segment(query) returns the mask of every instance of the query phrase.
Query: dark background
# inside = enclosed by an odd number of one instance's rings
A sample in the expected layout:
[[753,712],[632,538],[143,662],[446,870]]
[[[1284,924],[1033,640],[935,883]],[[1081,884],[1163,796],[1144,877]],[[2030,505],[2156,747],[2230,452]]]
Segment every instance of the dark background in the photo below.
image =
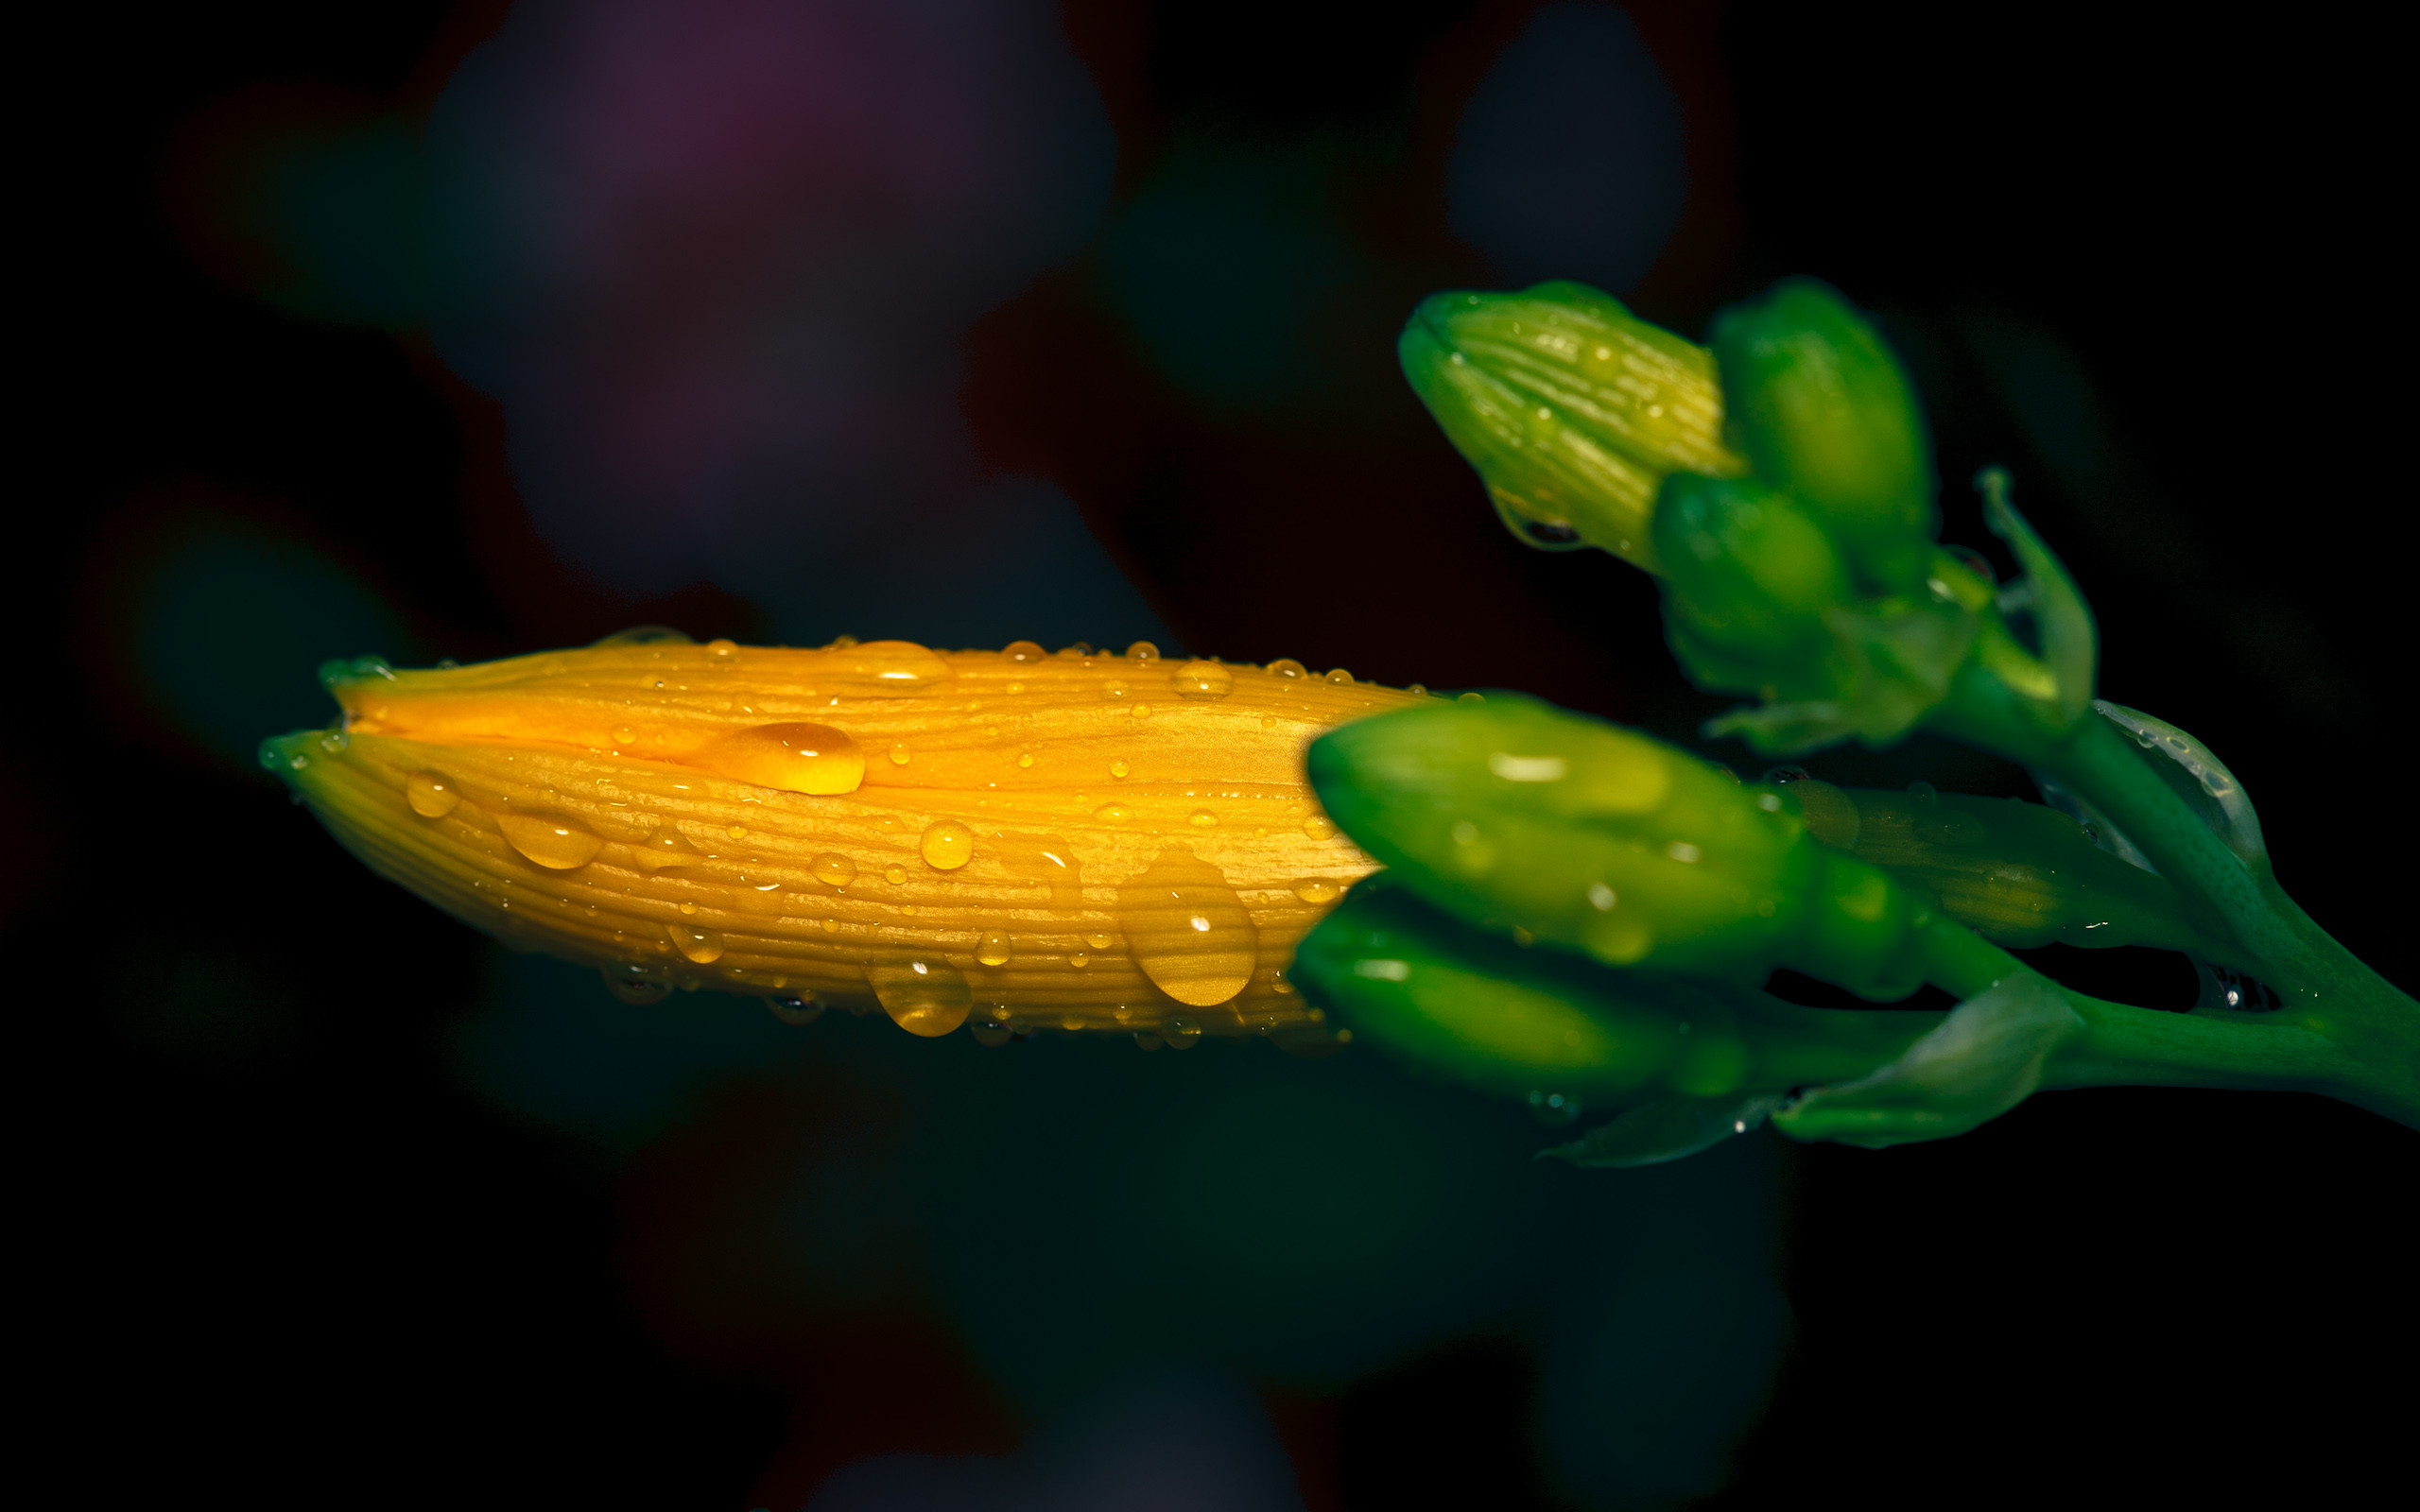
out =
[[[554,567],[516,510],[494,413],[410,338],[302,321],[215,284],[164,211],[161,166],[176,125],[239,85],[304,80],[410,104],[495,25],[497,7],[364,4],[93,9],[53,21],[20,56],[42,107],[24,126],[20,211],[43,273],[20,293],[30,319],[13,558],[39,648],[15,675],[9,925],[30,1041],[19,1054],[24,1332],[62,1346],[24,1368],[85,1498],[736,1508],[781,1452],[793,1497],[854,1452],[1005,1452],[1016,1426],[914,1321],[821,1334],[815,1363],[782,1380],[654,1326],[642,1300],[651,1190],[712,1153],[674,1141],[604,1170],[471,1098],[442,1071],[447,1022],[482,944],[340,858],[268,784],[203,761],[113,673],[110,564],[149,550],[159,490],[211,490],[356,566],[409,614],[408,639],[464,661],[665,620],[702,637],[759,630],[748,603],[707,587],[634,602]],[[1685,114],[1691,183],[1679,232],[1631,297],[1642,315],[1695,335],[1714,309],[1787,272],[1815,272],[1878,314],[1917,373],[1935,420],[1949,539],[1995,552],[1961,480],[1998,460],[2099,611],[2107,696],[2154,710],[2216,746],[2258,801],[2281,878],[2339,938],[2409,988],[2409,591],[2408,377],[2392,358],[2408,275],[2386,225],[2404,176],[2386,122],[2394,48],[2314,11],[2153,26],[2092,9],[1996,14],[1641,3],[1629,8]],[[1879,1155],[1824,1145],[1791,1153],[1788,1283],[1798,1332],[1774,1400],[1719,1505],[1773,1505],[1827,1491],[1876,1504],[1990,1503],[2064,1494],[2280,1496],[2325,1503],[2405,1477],[2415,1346],[2410,1235],[2420,1136],[2315,1097],[2143,1090],[2042,1096],[1971,1137]],[[1394,683],[1514,685],[1679,736],[1711,706],[1680,684],[1659,643],[1652,584],[1607,557],[1529,553],[1511,540],[1392,369],[1392,331],[1421,293],[1488,279],[1435,209],[1456,108],[1528,7],[1417,3],[1371,18],[1319,5],[1074,3],[1066,24],[1118,130],[1118,195],[1132,194],[1172,134],[1211,129],[1281,140],[1391,129],[1402,150],[1343,178],[1338,221],[1390,254],[1336,300],[1325,397],[1295,413],[1219,411],[1159,378],[1103,305],[1089,251],[975,325],[962,404],[989,461],[1060,481],[1184,645],[1235,658],[1297,657]],[[1525,1472],[1526,1358],[1480,1338],[1322,1400],[1272,1403],[1311,1507],[1548,1503]],[[1956,752],[1817,762],[1826,776],[2014,793],[2022,776]],[[2058,966],[2096,991],[2182,992],[2162,963],[2069,957]],[[216,1006],[170,1002],[202,960]],[[817,1400],[818,1445],[800,1449],[799,1401]]]

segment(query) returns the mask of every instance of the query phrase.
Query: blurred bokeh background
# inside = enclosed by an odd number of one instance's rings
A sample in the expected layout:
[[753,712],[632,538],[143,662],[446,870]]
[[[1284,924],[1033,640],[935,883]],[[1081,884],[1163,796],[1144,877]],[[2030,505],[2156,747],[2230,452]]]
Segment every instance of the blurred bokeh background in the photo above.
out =
[[[1579,276],[1683,332],[1784,272],[1817,273],[1880,315],[1932,405],[1950,539],[1996,555],[1962,480],[1996,460],[2092,595],[2105,631],[2104,689],[2210,740],[2259,800],[2283,877],[2340,936],[2409,987],[2407,373],[2380,360],[2401,324],[2388,46],[2308,16],[2135,25],[2102,12],[1414,0],[1375,12],[1301,0],[364,0],[55,11],[25,39],[19,226],[29,255],[13,552],[39,655],[14,674],[7,921],[21,983],[21,1336],[85,1496],[253,1504],[881,1509],[1768,1506],[1826,1486],[1880,1507],[2219,1491],[2315,1501],[2405,1468],[2416,1137],[2320,1099],[2156,1090],[2043,1096],[1972,1137],[1882,1154],[1753,1140],[1669,1168],[1589,1174],[1537,1164],[1530,1118],[1365,1057],[909,1040],[879,1019],[786,1028],[748,999],[621,1006],[585,971],[504,954],[353,865],[249,763],[261,734],[325,720],[320,659],[472,660],[657,623],[748,641],[1123,642],[1337,667],[1395,684],[1517,686],[1686,740],[1707,712],[1661,650],[1652,584],[1610,558],[1518,546],[1392,370],[1393,331],[1426,292]],[[2027,793],[2018,772],[1926,742],[1813,764],[1837,781]],[[2167,1002],[2190,992],[2173,959],[2064,951],[2049,966],[2086,987]]]

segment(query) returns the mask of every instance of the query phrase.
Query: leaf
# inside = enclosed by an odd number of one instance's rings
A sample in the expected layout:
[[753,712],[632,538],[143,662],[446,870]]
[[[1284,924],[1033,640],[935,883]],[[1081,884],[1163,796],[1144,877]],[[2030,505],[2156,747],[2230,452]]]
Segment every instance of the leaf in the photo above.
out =
[[1722,1141],[1759,1126],[1784,1099],[1775,1093],[1709,1098],[1672,1097],[1637,1107],[1571,1143],[1540,1152],[1584,1167],[1625,1168],[1670,1161],[1696,1154]]
[[2012,976],[1965,1002],[1892,1063],[1852,1082],[1811,1089],[1790,1107],[1773,1113],[1774,1125],[1796,1140],[1826,1140],[1872,1148],[1940,1139],[1966,1132],[2013,1108],[2038,1088],[2048,1056],[2085,1026],[2055,984],[2030,970]]

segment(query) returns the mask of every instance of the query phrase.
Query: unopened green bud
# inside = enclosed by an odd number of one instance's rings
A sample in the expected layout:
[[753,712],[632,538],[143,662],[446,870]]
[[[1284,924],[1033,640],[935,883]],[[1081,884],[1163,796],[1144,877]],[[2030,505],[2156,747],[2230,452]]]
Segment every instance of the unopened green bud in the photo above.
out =
[[1665,575],[1666,623],[1675,651],[1699,685],[1719,691],[1755,694],[1779,688],[1801,697],[1823,690],[1809,686],[1832,642],[1824,612],[1849,600],[1852,589],[1838,552],[1824,531],[1787,497],[1755,478],[1721,479],[1676,472],[1664,480],[1651,533]]
[[1876,593],[1910,593],[1919,590],[1937,526],[1936,480],[1927,427],[1909,381],[1878,333],[1829,287],[1811,279],[1786,280],[1762,298],[1722,312],[1715,321],[1710,344],[1718,361],[1735,445],[1750,458],[1758,476],[1785,490],[1830,531],[1864,586]]
[[1880,871],[1815,842],[1787,792],[1744,787],[1721,769],[1643,735],[1511,695],[1478,705],[1438,704],[1362,720],[1326,734],[1308,748],[1308,772],[1329,816],[1429,903],[1471,924],[1513,929],[1610,964],[1751,985],[1786,964],[1876,999],[1903,996],[1921,983],[1932,910]]
[[1406,375],[1458,450],[1478,470],[1503,520],[1525,541],[1552,550],[1598,545],[1651,571],[1658,570],[1649,526],[1658,485],[1674,470],[1732,477],[1747,471],[1746,461],[1724,444],[1722,397],[1711,354],[1683,338],[1639,320],[1612,297],[1576,282],[1540,284],[1519,294],[1442,293],[1423,301],[1401,335],[1398,353]]

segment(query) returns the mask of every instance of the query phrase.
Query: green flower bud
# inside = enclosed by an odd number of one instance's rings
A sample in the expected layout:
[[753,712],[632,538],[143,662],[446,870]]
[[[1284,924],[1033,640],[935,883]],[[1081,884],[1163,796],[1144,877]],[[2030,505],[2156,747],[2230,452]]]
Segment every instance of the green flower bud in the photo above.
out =
[[1926,423],[1903,371],[1876,331],[1827,286],[1811,279],[1785,280],[1761,299],[1723,311],[1715,321],[1710,343],[1719,365],[1736,445],[1750,458],[1758,476],[1783,489],[1829,530],[1860,580],[1875,593],[1910,593],[1919,590],[1937,527],[1936,481]]
[[1616,300],[1583,284],[1558,281],[1516,294],[1441,293],[1423,301],[1402,333],[1398,351],[1404,372],[1455,446],[1476,467],[1506,524],[1526,541],[1553,550],[1598,545],[1651,571],[1658,570],[1649,526],[1658,485],[1673,471],[1737,476],[1748,467],[1722,440],[1722,399],[1712,356],[1701,347],[1634,318]]
[[1818,670],[1831,644],[1824,612],[1851,599],[1852,589],[1838,552],[1824,531],[1781,493],[1755,479],[1714,479],[1693,473],[1673,473],[1664,481],[1653,520],[1652,540],[1664,570],[1667,630],[1676,654],[1701,687],[1752,695],[1780,689],[1801,697],[1821,690]]
[[1880,871],[1813,841],[1787,792],[1745,786],[1712,765],[1642,735],[1512,695],[1478,704],[1434,704],[1360,721],[1326,734],[1308,748],[1308,772],[1329,816],[1431,904],[1470,924],[1514,929],[1611,964],[1753,986],[1779,964],[1808,971],[1876,1000],[1903,996],[1922,982],[1933,911]]

